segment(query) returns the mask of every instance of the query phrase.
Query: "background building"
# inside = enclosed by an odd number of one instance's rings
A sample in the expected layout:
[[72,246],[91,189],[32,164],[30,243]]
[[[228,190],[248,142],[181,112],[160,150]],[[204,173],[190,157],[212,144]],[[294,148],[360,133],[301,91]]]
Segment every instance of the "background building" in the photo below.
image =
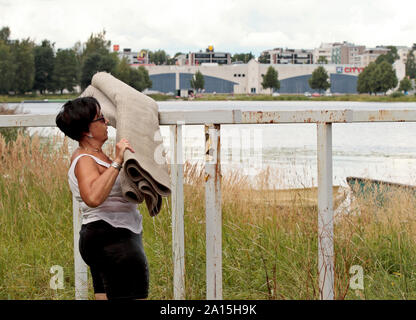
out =
[[377,47],[375,48],[366,48],[363,52],[357,59],[359,60],[359,64],[364,67],[368,66],[370,63],[376,61],[377,57],[383,54],[387,54],[390,50],[390,49],[382,47]]
[[313,62],[314,64],[318,64],[318,61],[320,61],[320,59],[326,60],[327,65],[328,64],[333,63],[332,60],[332,54],[333,44],[331,43],[321,43],[320,47],[319,48],[315,48],[313,52]]
[[360,61],[358,57],[360,55],[364,52],[365,46],[360,45],[356,45],[345,41],[342,43],[332,43],[332,56],[331,61],[335,64],[346,64],[359,65]]
[[129,64],[132,65],[145,65],[149,64],[149,59],[148,54],[147,52],[143,50],[139,52],[132,52],[130,48],[124,48],[123,51],[118,51],[118,46],[114,46],[114,51],[117,51],[120,60],[123,58],[127,58]]
[[[204,75],[205,83],[205,92],[210,93],[230,93],[243,94],[270,93],[270,89],[263,89],[261,84],[264,76],[271,64],[264,64],[252,59],[246,64],[216,65],[186,66],[145,66],[154,85],[149,90],[177,94],[178,90],[191,90],[190,81],[192,77],[198,70]],[[312,64],[273,64],[272,66],[277,70],[280,83],[280,89],[276,92],[292,94],[302,94],[307,91],[312,93],[316,91],[309,87],[308,80],[311,76],[313,71],[320,65]],[[365,68],[353,65],[344,65],[328,64],[323,66],[326,70],[329,76],[331,85],[330,91],[333,93],[357,93],[356,89],[357,85],[358,76]],[[404,64],[398,60],[393,64],[399,80],[403,78]]]
[[[316,90],[311,89],[308,82],[314,70],[319,66],[323,66],[329,75],[331,93],[356,94],[358,76],[368,64],[376,60],[378,56],[389,53],[390,49],[381,46],[374,48],[369,48],[344,41],[345,42],[323,43],[319,47],[312,50],[279,48],[263,51],[258,60],[253,59],[246,63],[231,63],[231,54],[226,52],[215,52],[213,46],[209,46],[205,51],[192,52],[175,56],[176,65],[159,65],[149,64],[147,51],[133,52],[128,48],[118,53],[120,58],[126,57],[132,67],[146,66],[153,85],[149,90],[158,92],[176,94],[184,90],[192,90],[190,83],[193,76],[198,70],[203,74],[205,82],[204,91],[208,93],[228,93],[245,94],[270,93],[270,89],[263,89],[261,83],[270,65],[277,70],[281,88],[277,92],[288,94],[302,94],[306,92],[315,92]],[[398,80],[403,79],[405,72],[405,63],[410,49],[406,47],[397,47],[399,59],[393,64]],[[118,51],[118,47],[114,46],[114,51]]]
[[275,49],[263,51],[261,55],[269,64],[313,64],[313,54],[312,50],[300,49],[291,49],[275,48]]
[[211,63],[209,64],[215,63],[221,65],[227,65],[231,64],[231,54],[224,52],[214,52],[213,46],[208,46],[204,53],[202,50],[198,52],[192,52],[185,54],[179,55],[176,59],[176,64],[179,65],[191,65],[189,66],[200,65],[206,63]]

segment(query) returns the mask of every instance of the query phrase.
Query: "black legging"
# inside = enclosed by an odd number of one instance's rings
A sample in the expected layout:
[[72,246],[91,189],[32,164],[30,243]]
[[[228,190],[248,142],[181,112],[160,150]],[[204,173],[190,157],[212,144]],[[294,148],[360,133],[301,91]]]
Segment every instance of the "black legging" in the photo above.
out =
[[125,228],[116,228],[102,220],[100,220],[83,225],[80,232],[79,249],[82,257],[85,262],[90,268],[93,281],[94,293],[106,293],[108,299],[144,299],[148,297],[149,281],[149,275],[147,259],[143,248],[142,239],[142,234],[137,234]]

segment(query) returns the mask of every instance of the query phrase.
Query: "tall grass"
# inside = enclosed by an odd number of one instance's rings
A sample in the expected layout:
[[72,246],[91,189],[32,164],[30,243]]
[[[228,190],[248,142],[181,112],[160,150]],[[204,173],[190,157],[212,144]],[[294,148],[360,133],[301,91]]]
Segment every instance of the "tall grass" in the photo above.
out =
[[[6,142],[17,140],[16,139],[19,132],[23,134],[26,132],[26,128],[17,127],[15,128],[0,128],[0,133],[4,138]],[[5,105],[0,104],[0,115],[10,115],[19,114],[23,113],[20,107],[11,107],[7,108]]]
[[[72,199],[67,180],[67,171],[70,163],[67,140],[56,136],[46,144],[37,137],[19,134],[16,140],[7,144],[0,136],[0,299],[74,299],[74,292],[72,210]],[[317,202],[310,200],[311,195],[301,189],[286,193],[283,201],[281,192],[269,188],[270,169],[258,176],[255,189],[249,179],[238,171],[224,173],[222,181],[223,249],[223,295],[225,299],[319,299],[317,271]],[[382,206],[376,205],[374,196],[356,198],[354,211],[338,215],[335,224],[335,299],[416,299],[415,256],[415,213],[416,203],[414,195],[403,191],[387,194]],[[186,299],[205,299],[206,284],[205,271],[205,218],[204,177],[201,165],[186,163],[184,168]],[[150,267],[150,299],[173,299],[172,235],[170,201],[165,198],[161,213],[152,219],[143,204],[138,206],[144,217],[144,244]],[[364,291],[353,291],[349,287],[351,265],[361,265],[364,271]],[[49,270],[55,264],[64,268],[65,289],[54,291],[48,286],[52,275]],[[90,280],[90,298],[94,298]],[[107,145],[108,152],[115,146]]]

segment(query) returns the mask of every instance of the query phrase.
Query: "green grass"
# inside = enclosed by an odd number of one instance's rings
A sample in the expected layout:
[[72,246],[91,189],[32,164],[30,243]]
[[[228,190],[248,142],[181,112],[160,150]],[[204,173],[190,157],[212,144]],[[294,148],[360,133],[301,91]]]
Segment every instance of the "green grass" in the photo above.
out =
[[379,96],[364,94],[354,94],[336,95],[328,97],[327,96],[313,97],[307,97],[303,95],[287,94],[283,94],[279,96],[275,96],[263,94],[215,94],[217,95],[209,94],[204,94],[194,98],[185,99],[183,100],[202,101],[347,101],[370,102],[416,102],[416,95],[400,96],[395,97],[390,95],[383,96]]
[[45,94],[41,95],[37,94],[27,94],[23,95],[0,95],[0,103],[19,103],[25,100],[39,100],[39,101],[47,99],[50,100],[58,99],[61,100],[68,100],[73,99],[79,96],[79,94]]
[[[16,141],[7,144],[0,137],[0,195],[0,299],[74,299],[74,283],[72,199],[67,180],[69,157],[66,140],[60,141],[57,137],[44,144],[39,138],[19,135]],[[318,299],[317,250],[317,207],[299,193],[294,192],[290,201],[282,202],[278,191],[253,190],[241,174],[231,175],[224,173],[222,185],[223,285],[223,299]],[[361,213],[342,216],[335,222],[335,294],[337,299],[416,299],[416,272],[415,218],[416,200],[405,193],[393,193],[383,207],[374,206],[374,198],[358,199],[358,207]],[[204,177],[195,167],[187,164],[185,168],[185,237],[186,299],[205,299],[206,284],[205,267],[205,238]],[[173,299],[172,229],[169,199],[164,199],[162,210],[155,218],[151,218],[143,204],[138,206],[143,215],[144,232],[143,239],[150,270],[150,299]],[[350,276],[349,267],[356,264],[364,268],[364,291],[356,292],[348,288]],[[65,289],[55,291],[49,288],[50,269],[55,264],[64,268]],[[89,287],[90,299],[94,298],[90,279]]]
[[[163,94],[149,94],[150,97],[157,101],[179,100],[180,101],[260,101],[344,101],[379,102],[416,102],[416,95],[400,96],[379,96],[364,94],[352,94],[338,95],[330,97],[323,96],[319,97],[306,97],[303,95],[288,95],[283,94],[274,98],[272,95],[260,94],[255,95],[245,94],[205,94],[199,95],[195,98],[176,98],[176,97]],[[18,95],[14,96],[0,95],[0,103],[18,103],[25,100],[66,99],[72,99],[77,98],[80,94],[44,95],[26,94],[28,95]]]

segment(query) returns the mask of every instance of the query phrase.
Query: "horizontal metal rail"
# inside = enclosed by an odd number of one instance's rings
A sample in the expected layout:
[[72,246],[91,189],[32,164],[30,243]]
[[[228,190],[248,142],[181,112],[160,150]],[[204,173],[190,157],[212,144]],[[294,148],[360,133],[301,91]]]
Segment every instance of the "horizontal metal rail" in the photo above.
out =
[[[416,122],[416,110],[406,109],[378,110],[354,110],[347,109],[343,110],[307,110],[301,111],[297,110],[291,111],[252,111],[230,110],[216,110],[208,111],[204,110],[184,111],[159,111],[159,121],[160,125],[176,125],[179,123],[189,125],[222,124],[243,124],[298,123],[343,123],[366,122]],[[56,126],[55,121],[56,115],[48,115],[20,114],[18,115],[4,115],[0,116],[0,127],[52,127]]]
[[[174,275],[174,299],[185,299],[185,282],[184,213],[182,141],[182,125],[205,125],[205,158],[206,162],[205,171],[206,235],[207,299],[222,299],[222,267],[221,196],[220,143],[220,124],[268,124],[291,123],[316,123],[317,127],[318,214],[318,260],[319,290],[321,299],[334,299],[333,209],[332,204],[332,123],[381,122],[416,122],[416,109],[385,109],[385,105],[379,110],[304,110],[282,111],[253,111],[229,110],[159,111],[159,125],[170,125],[171,139],[171,158],[177,160],[172,163],[172,224]],[[76,299],[87,299],[86,281],[87,269],[78,252],[77,239],[80,226],[79,206],[74,201],[73,211],[74,225],[74,248]],[[26,114],[22,115],[0,115],[0,127],[55,127],[55,115],[45,115]]]

